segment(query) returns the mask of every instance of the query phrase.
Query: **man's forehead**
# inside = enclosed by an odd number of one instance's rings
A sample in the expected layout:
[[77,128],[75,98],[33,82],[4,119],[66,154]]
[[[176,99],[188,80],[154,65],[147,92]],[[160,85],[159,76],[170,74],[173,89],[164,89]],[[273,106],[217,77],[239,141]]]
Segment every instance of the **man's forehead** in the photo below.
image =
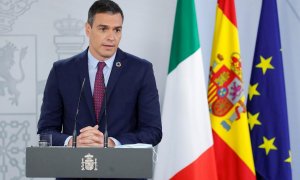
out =
[[106,17],[117,18],[123,20],[121,14],[119,13],[105,12],[100,12],[102,13],[97,13],[95,14],[95,18],[100,17],[105,17],[108,18]]
[[94,24],[96,25],[100,24],[109,25],[114,24],[114,26],[121,26],[123,24],[123,20],[120,14],[118,14],[120,13],[116,14],[99,13],[95,15],[94,20]]

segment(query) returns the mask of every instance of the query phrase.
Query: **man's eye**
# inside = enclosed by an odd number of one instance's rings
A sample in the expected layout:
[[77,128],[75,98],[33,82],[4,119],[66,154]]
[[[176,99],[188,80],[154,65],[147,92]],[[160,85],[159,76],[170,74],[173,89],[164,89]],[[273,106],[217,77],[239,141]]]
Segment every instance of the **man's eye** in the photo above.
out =
[[121,32],[121,29],[117,29],[114,31],[118,32]]
[[106,28],[99,28],[99,30],[103,32],[106,31]]

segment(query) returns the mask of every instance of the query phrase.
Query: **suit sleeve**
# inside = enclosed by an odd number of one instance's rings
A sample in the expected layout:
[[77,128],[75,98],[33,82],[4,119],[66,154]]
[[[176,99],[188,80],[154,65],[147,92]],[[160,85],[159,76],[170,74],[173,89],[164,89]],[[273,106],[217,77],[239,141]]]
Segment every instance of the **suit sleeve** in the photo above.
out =
[[161,140],[162,136],[162,131],[161,118],[158,91],[156,85],[153,69],[151,63],[147,63],[147,67],[144,76],[141,88],[138,93],[138,98],[137,102],[138,106],[137,109],[138,127],[135,132],[121,135],[121,136],[116,138],[123,144],[142,143],[152,144],[154,146],[158,144]]
[[56,72],[55,64],[54,64],[50,72],[45,88],[41,110],[41,113],[40,118],[38,124],[38,134],[45,133],[51,133],[52,135],[52,142],[54,146],[63,146],[65,139],[70,135],[63,134],[61,133],[62,129],[63,109],[62,97],[61,96],[59,92],[58,80]]

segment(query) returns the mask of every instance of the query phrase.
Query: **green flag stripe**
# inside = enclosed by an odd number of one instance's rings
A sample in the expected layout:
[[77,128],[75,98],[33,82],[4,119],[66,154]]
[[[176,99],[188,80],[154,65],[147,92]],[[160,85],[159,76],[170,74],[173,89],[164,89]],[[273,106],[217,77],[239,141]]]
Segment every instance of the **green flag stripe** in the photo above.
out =
[[198,32],[196,14],[194,2],[194,0],[178,0],[177,5],[175,19],[173,35],[173,39],[171,49],[170,61],[168,73],[172,72],[177,66],[177,65],[183,61],[189,56],[195,52],[196,50],[200,48],[200,44],[198,34]]

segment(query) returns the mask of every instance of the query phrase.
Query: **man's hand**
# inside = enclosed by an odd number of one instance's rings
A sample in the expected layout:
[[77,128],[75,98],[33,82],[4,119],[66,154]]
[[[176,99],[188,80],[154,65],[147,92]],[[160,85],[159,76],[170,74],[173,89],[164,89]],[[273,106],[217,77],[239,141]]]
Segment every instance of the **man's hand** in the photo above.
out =
[[[94,126],[95,127],[88,126],[80,130],[80,134],[81,135],[77,136],[77,147],[104,147],[104,136],[102,132],[98,130],[98,125]],[[114,141],[110,140],[112,139],[110,137],[108,140],[108,146],[110,147],[114,147],[115,145]],[[68,146],[72,146],[72,137],[68,143]]]
[[78,147],[101,147],[101,144],[103,147],[103,133],[98,130],[98,125],[97,125],[93,127],[89,126],[84,128],[80,130],[80,134],[77,138]]

